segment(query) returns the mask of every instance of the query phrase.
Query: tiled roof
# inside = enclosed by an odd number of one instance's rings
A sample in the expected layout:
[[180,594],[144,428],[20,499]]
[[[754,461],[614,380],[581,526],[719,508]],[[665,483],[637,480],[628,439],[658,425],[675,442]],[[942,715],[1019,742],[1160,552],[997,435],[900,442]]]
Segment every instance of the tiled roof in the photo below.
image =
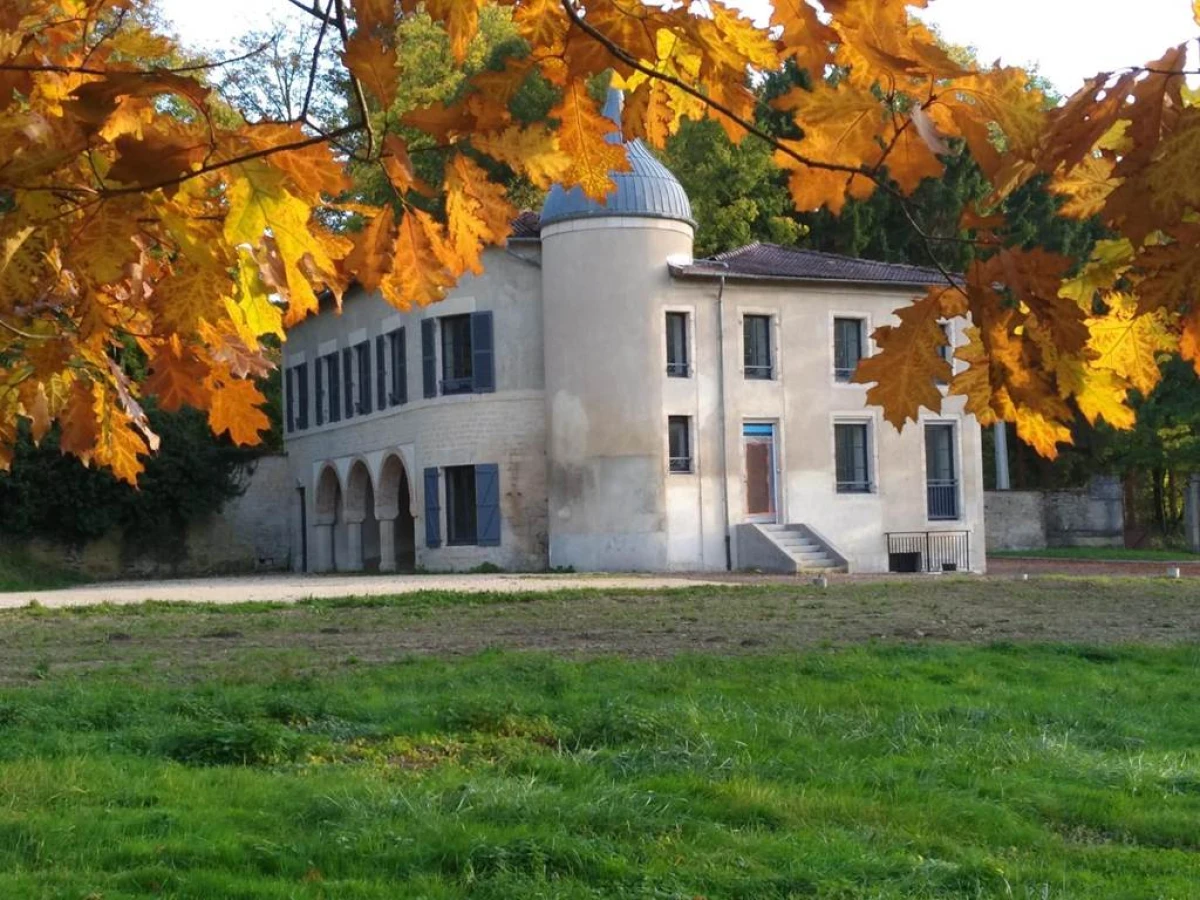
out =
[[875,261],[757,242],[719,255],[710,259],[671,267],[674,274],[685,277],[717,277],[721,275],[743,278],[780,279],[908,286],[924,286],[944,281],[944,276],[936,269],[906,264]]
[[510,237],[516,239],[523,239],[538,238],[540,234],[540,216],[536,211],[524,210],[512,221],[512,229]]

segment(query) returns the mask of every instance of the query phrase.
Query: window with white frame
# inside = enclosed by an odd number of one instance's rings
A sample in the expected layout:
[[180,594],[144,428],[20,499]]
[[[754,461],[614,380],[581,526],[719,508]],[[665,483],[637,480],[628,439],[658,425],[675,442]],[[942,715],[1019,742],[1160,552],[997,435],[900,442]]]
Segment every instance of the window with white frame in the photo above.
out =
[[691,375],[689,346],[689,313],[677,311],[670,311],[666,313],[666,333],[667,371],[668,377],[687,378]]
[[691,445],[691,419],[687,416],[668,416],[669,471],[673,473],[688,474],[693,472],[693,461]]
[[837,382],[846,383],[850,382],[859,362],[864,357],[866,322],[861,318],[839,317],[834,319],[834,377]]
[[769,380],[774,378],[772,336],[772,319],[771,315],[753,314],[743,316],[744,378],[754,380]]
[[956,429],[953,423],[940,422],[925,424],[926,477],[927,483],[927,511],[929,520],[957,520],[959,516],[959,498],[956,452]]
[[848,421],[834,423],[835,451],[836,487],[838,493],[868,493],[872,492],[870,433],[870,423],[865,421]]

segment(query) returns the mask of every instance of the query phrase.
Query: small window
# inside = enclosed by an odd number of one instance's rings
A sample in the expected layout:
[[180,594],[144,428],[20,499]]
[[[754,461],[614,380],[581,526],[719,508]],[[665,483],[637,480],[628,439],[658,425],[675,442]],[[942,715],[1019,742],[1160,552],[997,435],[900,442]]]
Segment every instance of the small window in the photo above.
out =
[[744,374],[746,379],[768,380],[773,378],[773,358],[771,342],[771,317],[766,315],[747,315],[743,317],[744,345]]
[[955,520],[959,518],[958,492],[955,451],[955,426],[949,423],[938,423],[925,425],[927,496],[928,519],[933,520]]
[[447,544],[452,545],[472,545],[477,543],[476,475],[474,466],[458,466],[445,468],[446,487]]
[[869,455],[869,427],[867,423],[836,423],[835,428],[835,444],[837,493],[869,493],[872,487],[870,478]]
[[342,382],[345,418],[350,419],[355,415],[355,374],[353,348],[347,347],[342,350],[343,376]]
[[371,414],[372,410],[372,378],[370,344],[367,340],[356,345],[355,352],[357,367],[357,402],[356,411],[361,415]]
[[404,327],[388,333],[388,338],[390,353],[390,374],[391,380],[389,401],[393,406],[407,403],[407,383],[405,333]]
[[442,374],[442,393],[446,395],[453,394],[470,393],[474,390],[473,379],[473,367],[471,315],[465,314],[440,318],[441,332]]
[[668,421],[669,459],[669,470],[673,473],[691,473],[693,469],[690,435],[690,417],[684,416],[669,416]]
[[[941,330],[946,339],[946,343],[938,347],[938,355],[949,365],[952,376],[954,369],[954,360],[953,331],[950,323],[940,323]],[[942,378],[938,378],[937,383],[943,386],[948,382]]]
[[834,375],[836,381],[845,383],[850,381],[859,362],[863,357],[865,323],[862,319],[852,318],[835,318],[834,323]]
[[334,423],[339,422],[341,418],[341,382],[339,360],[336,351],[324,357],[318,365],[322,364],[326,367],[328,379],[329,422]]
[[666,323],[667,375],[671,377],[684,378],[690,377],[690,366],[688,349],[688,314],[683,312],[666,312]]
[[307,364],[303,363],[295,367],[297,386],[297,403],[296,426],[298,430],[307,429],[309,421],[309,389]]

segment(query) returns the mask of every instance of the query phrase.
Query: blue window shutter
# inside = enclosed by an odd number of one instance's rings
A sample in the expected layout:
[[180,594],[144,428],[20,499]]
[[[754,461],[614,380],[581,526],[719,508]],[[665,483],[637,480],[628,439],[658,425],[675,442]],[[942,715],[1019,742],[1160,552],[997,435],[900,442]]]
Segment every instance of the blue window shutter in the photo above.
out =
[[354,405],[354,374],[353,351],[348,347],[342,350],[343,374],[344,408],[345,416],[348,420],[353,417],[355,412]]
[[329,422],[334,423],[339,422],[341,417],[341,385],[340,372],[337,353],[335,352],[326,356],[322,362],[328,367],[329,391]]
[[287,433],[293,433],[295,426],[295,393],[294,389],[295,375],[295,368],[288,368],[285,370],[286,420],[286,429]]
[[432,548],[440,547],[439,470],[435,466],[424,469],[424,503],[426,546]]
[[500,500],[498,466],[494,464],[475,465],[477,529],[477,543],[482,546],[499,546],[501,535]]
[[387,388],[385,356],[385,336],[379,335],[375,340],[376,388],[376,399],[377,409],[381,411],[387,408]]
[[491,311],[473,313],[471,318],[472,340],[472,367],[473,389],[475,393],[495,392],[493,316]]
[[436,319],[427,319],[422,321],[421,330],[424,398],[432,398],[437,396],[436,347]]

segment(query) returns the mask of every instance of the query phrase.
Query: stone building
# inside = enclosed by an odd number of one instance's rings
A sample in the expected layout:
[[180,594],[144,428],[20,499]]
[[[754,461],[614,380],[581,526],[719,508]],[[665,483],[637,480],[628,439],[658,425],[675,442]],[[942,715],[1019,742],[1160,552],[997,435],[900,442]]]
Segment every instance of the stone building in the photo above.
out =
[[[483,275],[465,277],[443,302],[404,314],[361,290],[347,295],[340,315],[329,310],[291,329],[285,357],[286,449],[296,488],[292,503],[297,564],[311,571],[412,568],[455,571],[489,563],[503,568],[652,571],[751,568],[774,571],[840,568],[863,572],[984,568],[983,489],[979,426],[956,397],[902,432],[895,431],[849,379],[858,360],[872,351],[870,334],[939,276],[930,270],[755,243],[708,260],[694,260],[692,210],[682,186],[639,141],[625,143],[632,170],[614,175],[617,186],[604,205],[589,200],[578,190],[552,189],[540,214],[522,214],[506,247],[487,252]],[[962,343],[963,321],[945,323],[952,342]]]

